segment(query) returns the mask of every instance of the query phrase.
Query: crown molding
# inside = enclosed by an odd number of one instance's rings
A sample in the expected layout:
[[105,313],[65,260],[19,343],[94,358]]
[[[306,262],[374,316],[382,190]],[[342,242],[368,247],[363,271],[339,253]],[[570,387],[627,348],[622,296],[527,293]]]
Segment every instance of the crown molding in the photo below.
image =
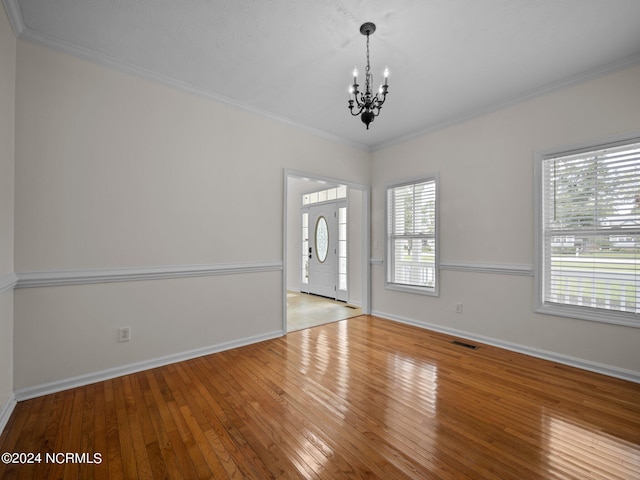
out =
[[640,64],[640,53],[632,55],[534,89],[522,92],[506,100],[492,103],[388,141],[372,145],[364,144],[302,124],[293,120],[176,79],[165,75],[111,58],[104,54],[69,43],[62,40],[35,32],[25,25],[18,0],[2,0],[10,22],[16,37],[110,68],[158,83],[221,103],[300,130],[317,137],[364,151],[370,154],[405,142],[506,108],[543,95],[630,67]]
[[26,27],[25,26],[21,10],[17,0],[2,0],[6,13],[13,30],[16,37],[20,36],[24,31]]
[[553,92],[613,73],[617,71],[632,67],[640,64],[640,54],[635,54],[568,77],[545,85],[541,87],[522,92],[508,99],[490,104],[443,121],[398,138],[375,145],[370,149],[373,153],[434,132],[474,119]]
[[[368,152],[372,151],[371,146],[349,140],[343,137],[331,134],[294,121],[288,118],[269,112],[191,84],[135,65],[120,61],[101,53],[52,37],[35,32],[21,23],[20,39],[52,49],[105,67],[141,78],[156,83],[165,85],[175,89],[212,100],[300,130],[320,138]],[[15,4],[19,11],[16,0],[2,0]],[[19,16],[20,22],[23,17]]]
[[268,261],[263,262],[223,264],[163,266],[132,268],[96,269],[68,270],[58,270],[18,273],[16,288],[30,288],[121,282],[140,281],[210,276],[278,271],[283,271],[283,261]]

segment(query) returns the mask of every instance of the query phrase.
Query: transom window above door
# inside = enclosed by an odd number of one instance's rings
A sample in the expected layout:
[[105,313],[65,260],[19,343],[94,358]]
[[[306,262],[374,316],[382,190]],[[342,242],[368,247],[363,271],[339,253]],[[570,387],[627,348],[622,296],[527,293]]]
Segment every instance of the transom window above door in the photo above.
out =
[[340,186],[306,194],[303,195],[302,200],[302,204],[307,205],[340,199],[347,198],[347,187],[344,185],[340,185]]

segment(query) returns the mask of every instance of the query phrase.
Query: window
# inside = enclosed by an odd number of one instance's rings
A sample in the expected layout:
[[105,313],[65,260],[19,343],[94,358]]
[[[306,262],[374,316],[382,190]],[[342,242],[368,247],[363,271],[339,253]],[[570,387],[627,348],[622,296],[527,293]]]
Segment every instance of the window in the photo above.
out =
[[437,177],[429,177],[420,180],[394,185],[387,187],[387,271],[386,288],[395,290],[432,295],[438,295],[437,193]]
[[327,221],[324,216],[320,216],[317,220],[315,230],[315,245],[316,257],[319,263],[324,263],[327,259],[329,243],[329,231]]
[[347,206],[342,206],[338,208],[338,290],[345,291],[347,290]]
[[324,190],[303,195],[302,200],[302,205],[307,205],[329,201],[339,199],[346,198],[347,194],[347,187],[344,185],[340,185],[340,186]]
[[308,212],[302,212],[302,239],[301,237],[302,244],[301,253],[302,251],[302,259],[301,263],[302,269],[302,284],[308,284],[309,282],[309,240],[309,235],[308,222],[309,216]]
[[537,220],[538,252],[536,294],[539,312],[618,324],[640,326],[640,320],[636,318],[640,308],[640,269],[638,265],[640,257],[640,137],[636,139],[558,154],[537,156],[537,203],[540,210]]

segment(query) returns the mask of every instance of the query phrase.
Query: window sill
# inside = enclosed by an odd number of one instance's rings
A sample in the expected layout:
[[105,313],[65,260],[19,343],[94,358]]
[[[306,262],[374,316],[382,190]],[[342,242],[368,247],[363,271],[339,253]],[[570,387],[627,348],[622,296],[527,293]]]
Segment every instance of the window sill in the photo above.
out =
[[413,286],[391,283],[385,283],[385,289],[388,290],[397,291],[407,293],[417,294],[436,297],[439,297],[439,293],[437,288],[421,287]]
[[615,325],[640,328],[640,315],[619,312],[602,309],[586,308],[571,306],[548,304],[543,304],[535,308],[534,312],[543,314],[566,317]]

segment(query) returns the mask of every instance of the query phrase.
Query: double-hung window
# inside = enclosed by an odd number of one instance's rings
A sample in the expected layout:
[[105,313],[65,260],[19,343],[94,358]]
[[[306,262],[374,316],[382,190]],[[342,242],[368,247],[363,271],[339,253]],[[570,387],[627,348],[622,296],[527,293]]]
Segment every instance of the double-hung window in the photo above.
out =
[[537,276],[536,283],[537,311],[547,313],[618,324],[640,326],[640,246],[640,138],[566,152],[536,156],[537,205]]
[[437,220],[437,178],[433,176],[414,181],[387,186],[387,269],[386,288],[396,290],[432,295],[438,295],[438,261]]

